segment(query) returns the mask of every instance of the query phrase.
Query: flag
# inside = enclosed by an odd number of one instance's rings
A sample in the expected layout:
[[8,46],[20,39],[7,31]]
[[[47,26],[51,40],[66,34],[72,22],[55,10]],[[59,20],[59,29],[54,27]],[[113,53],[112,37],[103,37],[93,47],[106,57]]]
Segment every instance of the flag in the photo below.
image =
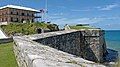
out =
[[41,8],[40,13],[48,13],[48,11],[44,9],[42,9]]
[[43,8],[42,10],[41,8],[40,13],[44,13],[45,12]]

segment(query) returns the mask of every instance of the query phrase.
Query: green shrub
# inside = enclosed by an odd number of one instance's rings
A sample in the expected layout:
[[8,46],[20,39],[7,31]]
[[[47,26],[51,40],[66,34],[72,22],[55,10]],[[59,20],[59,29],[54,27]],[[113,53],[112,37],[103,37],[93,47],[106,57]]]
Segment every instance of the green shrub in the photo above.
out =
[[35,23],[11,23],[7,25],[2,25],[1,27],[7,34],[7,35],[11,36],[15,34],[15,33],[19,33],[25,35],[33,34],[37,33],[36,30],[37,28],[48,29],[53,30],[51,31],[56,30],[56,26],[58,25],[52,24],[43,23],[37,22],[33,22]]

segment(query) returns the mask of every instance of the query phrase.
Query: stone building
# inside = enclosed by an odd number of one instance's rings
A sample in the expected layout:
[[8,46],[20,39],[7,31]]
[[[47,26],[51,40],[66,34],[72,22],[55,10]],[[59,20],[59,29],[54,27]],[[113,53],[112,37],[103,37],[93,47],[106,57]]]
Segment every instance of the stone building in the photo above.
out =
[[6,6],[0,7],[0,23],[4,23],[7,22],[5,23],[13,22],[17,22],[30,21],[32,22],[35,21],[36,18],[40,18],[40,16],[38,17],[35,15],[40,13],[39,10],[34,9],[26,7],[18,6],[12,5],[8,5]]

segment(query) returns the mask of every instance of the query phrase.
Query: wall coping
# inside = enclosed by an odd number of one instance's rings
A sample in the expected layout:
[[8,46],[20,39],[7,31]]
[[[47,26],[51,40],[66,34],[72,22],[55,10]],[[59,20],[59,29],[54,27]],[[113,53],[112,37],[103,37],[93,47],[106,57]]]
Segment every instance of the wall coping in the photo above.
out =
[[[18,49],[19,48],[23,53],[22,54],[23,58],[27,57],[29,60],[30,63],[31,61],[30,65],[34,65],[30,67],[38,67],[42,65],[42,67],[61,67],[66,66],[70,67],[68,66],[75,67],[80,67],[84,66],[89,67],[89,66],[94,67],[92,66],[97,67],[97,66],[101,67],[105,67],[104,65],[95,63],[96,62],[89,61],[79,57],[77,57],[71,54],[65,53],[67,52],[60,51],[56,49],[52,48],[48,46],[46,46],[31,40],[18,36],[14,37],[13,36],[16,45]],[[24,60],[27,62],[28,62],[25,58]]]
[[[60,31],[50,32],[38,34],[30,35],[23,36],[24,38],[28,38],[32,40],[35,40],[49,37],[61,35],[69,33],[76,32],[81,31],[79,32],[90,31],[102,31],[104,30],[96,29],[91,29],[87,30],[83,29],[79,30],[69,29],[71,30],[66,30]],[[93,37],[96,36],[97,37],[102,35],[93,35]],[[85,36],[89,36],[90,35],[83,35]],[[92,36],[90,36],[90,37],[91,37]]]

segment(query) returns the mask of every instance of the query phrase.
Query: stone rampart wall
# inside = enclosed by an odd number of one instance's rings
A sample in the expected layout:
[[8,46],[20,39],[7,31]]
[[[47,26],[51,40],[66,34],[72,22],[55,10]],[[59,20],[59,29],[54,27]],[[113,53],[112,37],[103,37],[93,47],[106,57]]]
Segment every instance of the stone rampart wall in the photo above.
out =
[[21,67],[105,67],[104,65],[98,64],[94,62],[83,59],[84,58],[77,57],[74,55],[69,54],[65,52],[57,50],[57,49],[52,48],[48,46],[46,46],[42,44],[35,42],[29,39],[27,39],[23,37],[14,37],[14,43],[15,41],[14,50],[15,56],[18,63],[18,66]]
[[[106,45],[104,37],[104,31],[99,29],[94,29],[92,30],[73,30],[61,31],[45,33],[31,35],[23,36],[15,36],[14,39],[15,44],[14,47],[14,51],[19,67],[55,67],[65,67],[63,66],[72,67],[106,67],[106,66],[95,63],[96,62],[102,62],[106,64],[108,66],[114,67],[114,63],[110,64],[105,62],[115,62],[113,61],[117,58],[118,54],[117,52],[112,50],[108,51],[106,47]],[[96,61],[94,62],[91,61]],[[85,60],[86,59],[88,60]]]
[[[103,62],[103,58],[105,53],[106,53],[106,46],[104,36],[104,31],[96,29],[96,30],[95,29],[91,30],[83,30],[75,31],[68,33],[63,33],[64,31],[61,33],[60,31],[59,34],[60,35],[53,33],[50,35],[46,34],[45,33],[43,37],[40,37],[43,35],[38,35],[38,38],[34,39],[34,41],[38,42],[45,45],[52,47],[65,52],[69,52],[68,53],[76,55],[86,59],[89,60],[97,62]],[[54,34],[56,35],[53,35]],[[52,35],[54,36],[51,36]]]

